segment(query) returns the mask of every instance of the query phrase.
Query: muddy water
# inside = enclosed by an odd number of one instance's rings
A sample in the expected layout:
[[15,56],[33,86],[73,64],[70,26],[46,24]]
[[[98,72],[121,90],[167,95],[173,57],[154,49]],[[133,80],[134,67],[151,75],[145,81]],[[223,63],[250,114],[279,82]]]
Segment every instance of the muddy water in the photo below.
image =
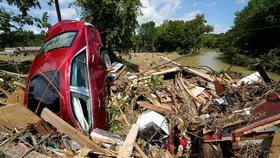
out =
[[[201,65],[208,66],[217,71],[226,70],[230,67],[230,64],[223,62],[219,57],[219,53],[218,53],[214,51],[207,51],[209,52],[202,53],[198,55],[190,57],[185,57],[178,60],[179,63],[183,65],[192,66],[197,66]],[[231,70],[241,72],[245,75],[251,74],[251,73],[255,72],[244,67],[238,66],[233,66],[229,69]],[[268,72],[268,76],[273,79],[273,80],[278,81],[280,80],[280,76],[277,74]]]

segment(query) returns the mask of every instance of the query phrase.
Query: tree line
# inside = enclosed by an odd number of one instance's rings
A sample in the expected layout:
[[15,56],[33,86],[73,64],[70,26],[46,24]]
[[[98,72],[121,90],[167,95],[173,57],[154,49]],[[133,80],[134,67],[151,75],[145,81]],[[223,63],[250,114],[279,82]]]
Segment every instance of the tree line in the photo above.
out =
[[257,63],[260,63],[269,71],[280,73],[280,7],[280,0],[250,0],[245,8],[235,14],[234,25],[230,30],[225,33],[220,35],[217,43],[220,50],[223,54],[227,61],[233,64],[245,66],[253,68]]
[[203,15],[198,15],[192,20],[187,21],[179,20],[168,20],[164,21],[161,25],[156,27],[153,21],[148,22],[141,25],[137,34],[133,36],[134,42],[134,51],[149,51],[166,52],[177,51],[184,54],[191,52],[195,52],[199,50],[204,44],[206,39],[205,34],[213,31],[213,26],[206,25],[206,20]]
[[[267,70],[280,73],[280,52],[280,43],[279,39],[280,35],[280,0],[250,0],[245,8],[235,14],[234,24],[231,29],[225,33],[217,35],[213,34],[213,26],[208,25],[204,15],[198,15],[192,20],[187,21],[179,20],[165,20],[162,24],[158,26],[152,21],[139,25],[136,17],[141,16],[141,10],[142,5],[140,0],[77,0],[71,4],[82,9],[79,13],[84,20],[94,24],[100,30],[104,45],[109,52],[150,51],[164,52],[177,51],[183,54],[199,51],[203,47],[219,49],[223,54],[226,60],[231,63],[244,66],[253,67],[257,63],[261,63]],[[23,33],[21,29],[23,25],[36,25],[39,27],[49,27],[48,20],[48,16],[45,12],[41,18],[29,16],[28,12],[31,7],[40,8],[39,0],[27,0],[20,1],[14,0],[6,0],[8,4],[19,8],[20,13],[18,14],[6,11],[3,7],[0,7],[0,46],[7,45],[15,45],[11,39],[17,36],[30,39],[35,38],[28,35],[22,36]],[[28,40],[22,40],[22,44],[26,44]],[[53,0],[47,1],[51,5]],[[12,38],[4,38],[10,36]]]

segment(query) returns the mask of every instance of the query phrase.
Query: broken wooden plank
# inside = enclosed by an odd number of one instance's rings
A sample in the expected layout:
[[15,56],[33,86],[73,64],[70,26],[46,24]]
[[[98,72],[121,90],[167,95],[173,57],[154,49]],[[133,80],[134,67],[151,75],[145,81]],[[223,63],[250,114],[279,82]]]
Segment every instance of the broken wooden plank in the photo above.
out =
[[141,107],[146,108],[153,111],[157,112],[164,115],[170,115],[171,113],[171,111],[165,108],[156,106],[157,105],[154,105],[144,101],[138,101],[137,104]]
[[186,92],[196,101],[199,103],[204,103],[192,93],[185,84],[182,78],[181,77],[177,78],[179,79],[179,82],[181,82],[181,85]]
[[197,100],[192,100],[188,93],[186,91],[182,84],[181,80],[177,77],[176,76],[175,81],[178,85],[181,90],[181,94],[182,93],[184,98],[187,103],[188,106],[189,104],[190,111],[191,109],[193,115],[197,115],[198,113],[196,107],[196,105],[200,104],[199,103],[195,101]]
[[53,131],[49,125],[42,119],[43,120],[38,121],[37,123],[33,125],[33,127],[38,134],[41,135],[46,135],[52,132],[53,132]]
[[213,82],[213,83],[215,87],[216,94],[218,95],[222,94],[225,90],[224,87],[216,77]]
[[24,89],[20,88],[22,87],[17,87],[13,93],[9,96],[6,102],[9,104],[14,104],[18,103],[22,105],[24,104],[24,96],[25,92]]
[[136,138],[138,134],[139,128],[139,124],[133,124],[127,136],[123,145],[120,150],[118,155],[117,158],[127,158],[131,156]]
[[174,67],[172,68],[158,72],[152,73],[148,75],[154,76],[157,75],[163,75],[169,73],[181,71],[181,68],[177,67]]
[[278,132],[274,135],[270,150],[271,152],[269,154],[269,158],[279,158],[280,156],[280,140],[279,142],[280,138],[280,132]]
[[196,75],[203,78],[208,81],[213,82],[214,81],[211,77],[210,75],[203,73],[191,68],[185,67],[184,66],[183,70],[191,74]]
[[68,136],[79,144],[83,147],[87,147],[94,150],[95,153],[102,154],[109,154],[106,150],[99,146],[93,141],[91,140],[83,134],[78,130],[71,126],[55,114],[48,109],[46,108],[44,108],[42,112],[41,116],[44,120],[48,122],[60,131]]
[[34,124],[41,120],[36,114],[31,111],[26,107],[22,105],[18,104],[11,104],[13,105],[8,105],[0,108],[0,124],[5,127],[11,129],[16,128],[20,129],[25,128],[30,124]]

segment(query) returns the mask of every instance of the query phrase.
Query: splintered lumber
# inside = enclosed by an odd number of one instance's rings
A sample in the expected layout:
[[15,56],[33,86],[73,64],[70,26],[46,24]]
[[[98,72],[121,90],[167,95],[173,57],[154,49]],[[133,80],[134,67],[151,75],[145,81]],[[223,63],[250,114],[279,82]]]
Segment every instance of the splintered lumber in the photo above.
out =
[[270,150],[271,151],[269,155],[269,158],[279,158],[280,156],[280,140],[279,142],[280,138],[280,132],[278,132],[274,135]]
[[136,138],[138,134],[139,128],[139,124],[133,124],[124,142],[124,143],[121,148],[117,157],[118,158],[126,158],[130,157],[130,156],[132,153],[135,141],[136,141]]
[[116,79],[123,73],[126,68],[126,66],[122,66],[124,67],[118,72],[114,78],[114,80],[118,80]]
[[10,146],[7,150],[3,150],[3,152],[5,156],[5,157],[14,158],[18,158],[24,154],[27,153],[24,157],[25,158],[51,158],[51,157],[35,151],[32,151],[28,152],[30,149],[22,143],[18,143],[17,145],[11,148]]
[[107,154],[106,150],[97,145],[94,141],[91,140],[79,131],[73,127],[71,126],[55,114],[48,109],[46,108],[44,108],[42,112],[41,116],[44,120],[48,122],[56,128],[57,128],[58,131],[60,131],[68,136],[75,141],[80,145],[83,147],[87,147],[91,149],[93,149],[94,152],[100,154]]
[[193,94],[187,87],[183,81],[181,77],[178,78],[181,83],[181,84],[184,89],[191,97],[197,101],[197,102],[202,103],[202,101],[200,100],[194,95]]
[[15,128],[20,129],[25,128],[30,124],[34,124],[41,120],[36,114],[31,111],[26,107],[22,105],[18,104],[11,104],[13,105],[8,105],[0,108],[0,125],[1,125],[7,128],[11,129]]
[[146,108],[153,111],[157,112],[164,115],[168,115],[171,114],[171,111],[165,108],[156,106],[147,102],[143,101],[138,101],[137,104],[141,107]]
[[49,138],[52,134],[51,132],[50,135],[49,133],[46,137],[45,135],[45,138],[41,139],[39,142],[29,149],[22,155],[19,157],[22,158],[24,157],[31,152],[39,145],[44,141]]

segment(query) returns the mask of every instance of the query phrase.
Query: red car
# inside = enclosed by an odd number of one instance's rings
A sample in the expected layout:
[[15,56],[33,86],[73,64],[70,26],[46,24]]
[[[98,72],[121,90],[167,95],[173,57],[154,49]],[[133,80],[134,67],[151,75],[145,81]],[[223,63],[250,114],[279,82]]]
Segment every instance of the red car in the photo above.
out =
[[36,56],[30,68],[25,95],[25,105],[34,112],[39,115],[41,114],[42,110],[46,107],[70,124],[75,127],[80,126],[84,130],[89,133],[92,129],[97,128],[106,129],[106,116],[105,101],[108,90],[107,69],[110,64],[110,59],[108,55],[104,50],[99,32],[93,25],[80,21],[63,20],[58,23],[49,29],[44,39],[44,44]]

